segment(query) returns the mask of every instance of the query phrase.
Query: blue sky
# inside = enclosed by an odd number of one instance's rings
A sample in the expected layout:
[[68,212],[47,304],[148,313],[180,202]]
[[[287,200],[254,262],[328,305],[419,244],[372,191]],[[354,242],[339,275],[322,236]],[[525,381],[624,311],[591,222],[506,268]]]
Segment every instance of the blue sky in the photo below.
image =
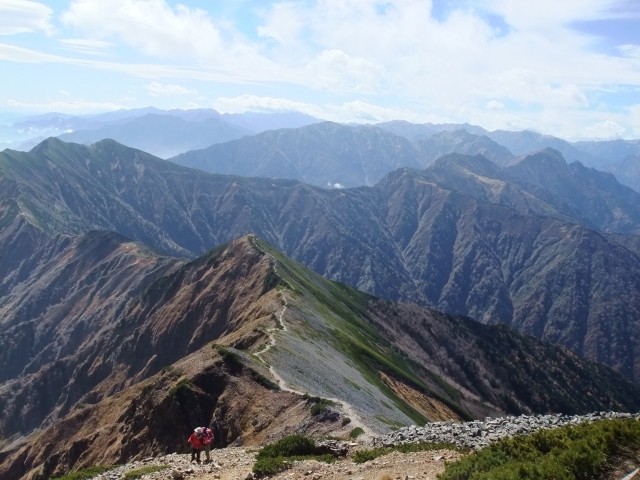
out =
[[385,1],[363,0],[307,0],[276,2],[248,0],[205,1],[127,0],[60,0],[54,1],[0,0],[0,111],[21,114],[55,111],[80,114],[153,105],[160,108],[213,107],[222,112],[263,111],[301,111],[325,119],[348,122],[373,122],[401,119],[417,122],[469,122],[490,129],[531,129],[568,138],[640,138],[640,3],[636,0],[538,0],[534,2],[502,0],[411,0]]

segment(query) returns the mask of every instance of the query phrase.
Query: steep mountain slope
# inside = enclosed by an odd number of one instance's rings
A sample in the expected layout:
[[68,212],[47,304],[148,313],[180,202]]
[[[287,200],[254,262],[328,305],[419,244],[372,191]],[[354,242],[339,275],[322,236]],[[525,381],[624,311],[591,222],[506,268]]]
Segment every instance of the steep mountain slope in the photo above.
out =
[[586,152],[595,157],[602,160],[606,165],[612,165],[626,157],[640,154],[640,140],[623,140],[622,139],[607,141],[587,141],[575,142],[573,145],[580,150]]
[[203,150],[188,152],[171,159],[173,163],[214,173],[295,179],[314,185],[326,187],[336,186],[351,187],[374,184],[390,171],[405,166],[420,168],[425,165],[419,154],[409,141],[377,128],[367,127],[349,127],[330,122],[323,122],[301,128],[270,131],[251,137],[212,146]]
[[226,177],[186,169],[109,141],[87,147],[49,140],[27,155],[8,151],[0,154],[0,167],[5,217],[9,220],[19,216],[51,232],[79,234],[97,228],[114,230],[167,252],[194,256],[244,233],[255,233],[319,273],[385,299],[410,301],[474,318],[486,324],[501,321],[546,340],[565,345],[582,355],[604,362],[632,378],[640,378],[640,364],[636,353],[640,313],[640,260],[633,240],[622,242],[619,237],[608,236],[572,221],[540,215],[541,211],[514,210],[517,205],[496,205],[486,198],[439,185],[427,172],[399,169],[372,188],[324,190],[293,181]]
[[127,146],[140,149],[160,157],[167,158],[191,150],[204,148],[216,143],[226,142],[254,133],[241,126],[231,124],[217,117],[206,118],[201,120],[197,117],[192,121],[188,121],[173,115],[161,115],[150,113],[125,122],[89,130],[79,130],[59,136],[64,141],[85,144],[89,145],[106,138],[113,139]]
[[523,155],[547,148],[551,148],[559,151],[568,162],[579,161],[585,165],[598,168],[599,164],[599,159],[588,153],[577,148],[569,142],[553,136],[530,131],[513,131],[498,130],[485,133],[490,139],[507,148],[515,155]]
[[[165,273],[144,289],[137,288],[128,293],[119,314],[111,314],[112,295],[100,300],[106,309],[86,309],[81,322],[73,310],[58,325],[45,361],[33,363],[0,386],[3,435],[28,432],[45,410],[51,427],[1,451],[1,478],[19,478],[33,468],[46,475],[97,462],[110,463],[181,448],[182,440],[195,425],[208,424],[215,416],[223,445],[242,437],[256,443],[285,424],[293,428],[309,428],[311,404],[301,393],[334,399],[336,413],[314,421],[339,430],[345,412],[357,423],[376,431],[388,431],[390,427],[436,419],[480,417],[501,412],[584,412],[603,409],[632,410],[640,409],[640,388],[609,368],[584,360],[560,347],[548,345],[502,326],[489,326],[412,306],[391,304],[320,277],[253,236],[240,238],[187,264],[171,260]],[[14,288],[21,305],[5,309],[1,327],[13,337],[27,337],[20,352],[42,350],[41,337],[21,333],[32,328],[13,315],[22,309],[42,310],[37,324],[52,324],[54,313],[92,296],[85,288],[73,288],[79,284],[93,285],[94,278],[140,278],[138,270],[113,272],[114,263],[132,265],[131,257],[116,261],[123,250],[138,256],[140,247],[110,232],[93,232],[70,242],[70,251],[49,261],[46,270],[60,272],[55,278],[38,272]],[[52,300],[40,293],[43,287],[56,284],[57,297]],[[298,399],[264,378],[271,374],[283,389],[299,391]],[[43,310],[42,301],[56,304]],[[107,252],[112,260],[99,259]]]
[[379,123],[374,126],[406,138],[415,143],[419,141],[424,140],[433,135],[442,132],[452,132],[460,130],[464,130],[471,134],[481,136],[487,134],[488,131],[480,127],[466,123],[464,124],[436,124],[430,123],[420,124],[416,124],[401,120],[394,120],[394,121]]
[[323,121],[300,112],[274,113],[245,112],[241,114],[237,113],[233,114],[227,113],[221,115],[223,119],[231,123],[245,128],[255,133],[261,133],[268,130],[276,130],[284,128],[299,128]]
[[633,189],[638,192],[640,192],[640,153],[637,154],[626,156],[619,161],[612,164],[607,170],[612,172],[621,183]]
[[618,183],[613,175],[588,168],[577,162],[568,165],[560,153],[550,148],[535,153],[512,159],[508,167],[502,169],[479,154],[473,157],[457,154],[445,155],[424,172],[427,177],[440,185],[452,190],[463,192],[483,200],[511,207],[523,213],[534,213],[551,216],[569,221],[577,221],[604,232],[629,233],[640,234],[640,194]]
[[465,130],[457,130],[452,132],[448,131],[444,131],[433,135],[429,137],[415,142],[416,147],[421,154],[424,160],[429,164],[433,163],[436,159],[446,154],[453,153],[458,153],[468,155],[482,155],[493,162],[498,165],[502,165],[509,161],[513,156],[509,150],[493,141],[489,137],[470,134]]

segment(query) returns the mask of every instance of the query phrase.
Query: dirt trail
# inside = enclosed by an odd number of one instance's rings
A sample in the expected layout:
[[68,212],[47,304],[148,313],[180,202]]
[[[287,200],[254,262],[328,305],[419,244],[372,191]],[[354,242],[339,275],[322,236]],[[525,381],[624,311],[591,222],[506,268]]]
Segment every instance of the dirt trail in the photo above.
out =
[[[435,480],[437,475],[444,471],[445,462],[452,462],[460,458],[460,454],[446,450],[440,450],[405,454],[394,452],[363,464],[354,464],[351,457],[340,459],[331,464],[314,461],[296,462],[292,468],[269,478],[273,480],[402,480]],[[211,451],[211,463],[197,464],[190,462],[190,455],[175,454],[129,463],[97,476],[92,480],[105,480],[122,479],[127,472],[151,466],[165,466],[164,470],[145,475],[144,480],[176,480],[171,472],[175,472],[187,480],[244,480],[248,478],[255,461],[255,450],[230,447]]]
[[[282,291],[283,306],[282,310],[278,316],[279,326],[268,328],[266,331],[269,337],[269,341],[266,346],[255,354],[264,362],[268,364],[262,356],[276,345],[276,339],[274,333],[279,330],[284,332],[288,331],[284,318],[288,305],[285,290]],[[341,399],[328,397],[323,397],[337,404],[347,417],[349,417],[354,428],[359,427],[365,431],[365,434],[359,438],[363,440],[367,439],[370,434],[367,427],[365,426],[356,410],[348,403]],[[270,364],[269,368],[270,372],[280,386],[281,390],[302,396],[306,393],[295,389],[288,386],[286,382],[276,371],[274,367]],[[267,254],[271,259],[275,273],[277,274],[277,261],[272,255]]]

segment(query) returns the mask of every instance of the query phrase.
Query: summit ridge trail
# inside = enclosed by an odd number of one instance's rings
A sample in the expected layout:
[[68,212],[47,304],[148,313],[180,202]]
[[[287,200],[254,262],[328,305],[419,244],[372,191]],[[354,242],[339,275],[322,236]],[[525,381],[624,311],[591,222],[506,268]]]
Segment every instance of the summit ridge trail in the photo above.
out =
[[[275,369],[273,365],[269,364],[262,356],[276,345],[276,339],[274,333],[279,330],[283,332],[288,331],[284,318],[288,305],[287,299],[284,290],[282,293],[283,307],[278,316],[278,326],[266,329],[270,342],[255,354],[265,363],[269,365],[269,370],[279,386],[281,390],[301,396],[303,396],[308,392],[303,392],[290,387],[282,377]],[[354,428],[359,427],[365,429],[365,434],[368,438],[368,430],[362,421],[360,416],[352,405],[341,399],[328,397],[322,397],[337,404],[351,420],[351,422]],[[273,255],[266,253],[270,258],[275,272],[277,275],[277,261]]]

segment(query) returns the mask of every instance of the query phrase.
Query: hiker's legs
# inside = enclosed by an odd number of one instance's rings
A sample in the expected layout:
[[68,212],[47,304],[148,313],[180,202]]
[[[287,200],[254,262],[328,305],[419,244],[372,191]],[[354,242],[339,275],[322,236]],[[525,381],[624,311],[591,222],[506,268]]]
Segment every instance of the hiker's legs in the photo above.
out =
[[204,448],[205,448],[206,460],[208,462],[210,462],[210,444],[206,444]]
[[200,462],[200,450],[198,449],[192,448],[192,455],[191,460],[192,462],[195,458],[199,464]]

